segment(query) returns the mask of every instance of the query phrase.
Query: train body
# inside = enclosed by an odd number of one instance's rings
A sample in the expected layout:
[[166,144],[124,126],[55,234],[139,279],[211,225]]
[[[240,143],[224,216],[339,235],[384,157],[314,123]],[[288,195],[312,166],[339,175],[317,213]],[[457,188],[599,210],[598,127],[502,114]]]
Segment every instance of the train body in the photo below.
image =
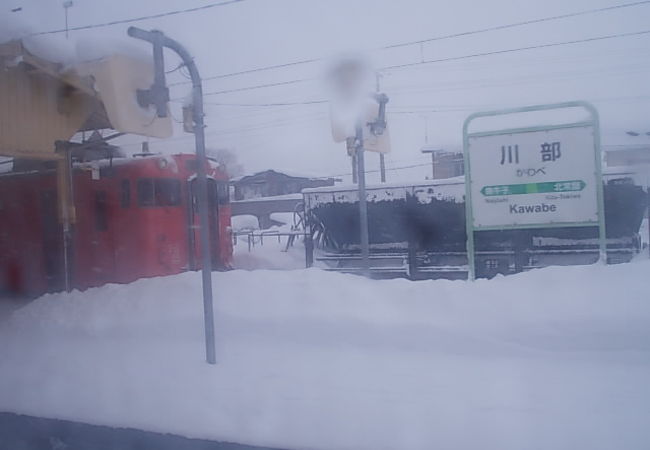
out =
[[[466,232],[465,224],[464,178],[460,177],[415,183],[386,184],[367,187],[367,192],[371,270],[382,275],[398,274],[416,278],[463,278],[467,276]],[[583,227],[490,231],[475,232],[476,266],[477,276],[486,277],[552,265],[587,264],[598,261],[598,227]],[[320,257],[332,270],[354,272],[360,270],[360,243],[358,195],[356,186],[307,189],[303,191],[307,223],[316,245],[325,251]],[[604,193],[608,262],[613,263],[629,261],[641,248],[639,231],[647,205],[647,194],[643,186],[637,185],[629,175],[611,175],[604,178]]]
[[[75,165],[71,174],[76,214],[69,254],[69,280],[72,288],[84,289],[109,283],[129,283],[139,278],[168,275],[201,268],[196,190],[197,159],[192,155],[174,155],[104,160]],[[57,211],[57,178],[54,170],[5,173],[0,178],[0,292],[11,295],[32,297],[48,292],[60,291],[64,288],[65,274],[63,234]],[[230,209],[227,177],[215,163],[208,162],[208,194],[213,269],[229,268],[232,257],[232,246],[230,234]]]

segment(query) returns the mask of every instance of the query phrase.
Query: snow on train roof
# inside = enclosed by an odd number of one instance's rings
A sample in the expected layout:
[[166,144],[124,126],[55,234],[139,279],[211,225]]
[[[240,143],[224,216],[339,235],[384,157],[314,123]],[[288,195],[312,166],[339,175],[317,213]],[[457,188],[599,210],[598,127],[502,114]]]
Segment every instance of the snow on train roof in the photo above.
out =
[[[107,158],[90,161],[78,162],[73,163],[73,167],[77,169],[95,169],[118,166],[136,163],[148,160],[162,159],[166,161],[168,166],[173,172],[177,172],[178,168],[178,163],[175,156],[195,156],[191,154],[175,154],[171,155],[157,154],[143,155],[127,157],[116,157],[111,159]],[[42,170],[37,170],[15,171],[11,170],[9,171],[0,171],[0,177],[7,177],[31,174],[42,173]],[[212,169],[216,169],[220,167],[219,163],[211,159],[207,159],[208,163]],[[53,172],[56,169],[48,169]]]
[[[110,159],[106,158],[90,161],[75,163],[75,165],[97,165],[101,167],[119,164],[127,164],[135,161],[139,161],[151,159],[163,159],[170,163],[175,163],[176,161],[175,157],[190,156],[194,158],[195,154],[185,153],[166,154],[156,153],[150,154],[137,154],[137,156],[125,157],[117,157]],[[211,159],[206,159],[212,168],[219,168],[219,163]]]

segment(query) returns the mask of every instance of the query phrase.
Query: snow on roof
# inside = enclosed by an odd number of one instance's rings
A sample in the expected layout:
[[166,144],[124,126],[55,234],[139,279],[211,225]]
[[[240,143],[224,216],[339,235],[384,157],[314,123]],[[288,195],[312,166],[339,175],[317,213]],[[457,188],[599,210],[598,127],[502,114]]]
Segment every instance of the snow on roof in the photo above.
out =
[[95,60],[117,53],[130,56],[138,59],[142,58],[151,59],[150,54],[131,39],[125,36],[120,38],[84,34],[79,40],[74,33],[69,35],[59,34],[36,34],[42,31],[42,23],[38,22],[32,23],[27,20],[25,15],[18,11],[13,11],[7,6],[0,9],[0,44],[16,40],[20,40],[25,48],[32,54],[47,61],[61,64],[68,66],[79,62]]
[[287,194],[274,196],[270,196],[250,198],[246,199],[233,201],[233,203],[259,202],[269,201],[286,200],[302,200],[303,197],[301,193],[294,193],[290,194]]
[[[366,186],[367,190],[391,188],[410,187],[419,187],[464,184],[464,176],[459,176],[445,179],[427,180],[420,180],[386,183],[370,184]],[[338,185],[303,189],[302,193],[344,192],[343,191],[358,190],[358,184],[336,184]]]
[[251,174],[245,175],[230,179],[233,182],[237,182],[247,178],[253,177],[264,174],[268,172],[272,172],[285,175],[289,177],[296,178],[303,178],[320,180],[324,180],[333,179],[334,177],[325,176],[321,176],[313,174],[283,170],[275,169],[269,169],[257,172]]

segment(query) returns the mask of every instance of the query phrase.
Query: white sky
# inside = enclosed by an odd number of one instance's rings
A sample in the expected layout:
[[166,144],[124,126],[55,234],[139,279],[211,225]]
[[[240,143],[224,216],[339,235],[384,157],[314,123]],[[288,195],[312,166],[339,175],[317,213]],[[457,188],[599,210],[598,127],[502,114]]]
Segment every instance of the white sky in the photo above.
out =
[[[388,169],[428,162],[429,158],[418,151],[425,142],[425,122],[428,127],[429,144],[444,148],[460,148],[462,121],[473,111],[572,100],[591,100],[599,110],[604,143],[616,144],[628,139],[625,130],[650,131],[650,61],[650,34],[645,35],[418,66],[385,72],[380,84],[390,98],[388,109],[393,151],[387,158]],[[457,0],[453,2],[435,2],[428,0],[245,0],[238,3],[197,12],[70,33],[69,43],[120,39],[124,44],[150,51],[146,46],[125,36],[128,25],[159,29],[185,45],[193,54],[203,77],[311,58],[332,57],[342,52],[363,50],[454,33],[624,3],[632,0],[584,0],[506,1]],[[274,168],[328,175],[350,172],[344,146],[331,141],[327,104],[268,107],[248,107],[231,105],[297,102],[327,99],[321,79],[327,63],[320,62],[204,82],[205,93],[304,78],[318,79],[284,86],[205,96],[208,147],[233,149],[248,172]],[[504,30],[369,53],[376,67],[637,31],[650,30],[650,4]],[[193,0],[75,0],[69,11],[69,26],[94,24],[187,8],[214,2]],[[64,27],[62,0],[4,0],[0,17],[27,25],[31,32],[58,29]],[[151,143],[152,151],[193,152],[193,137],[178,130],[173,140]],[[407,170],[388,170],[388,180],[410,176],[421,178],[431,169],[425,166]],[[37,38],[49,44],[65,45],[64,34]],[[142,138],[128,137],[126,150],[137,151]],[[184,97],[189,91],[189,85],[172,88],[172,97]],[[368,156],[368,169],[378,168],[378,157]],[[168,77],[170,83],[186,80],[177,71]],[[167,68],[174,68],[178,61],[169,53]],[[639,143],[650,143],[650,136],[639,136]],[[12,14],[7,10],[21,5],[23,10]],[[181,111],[177,103],[172,110],[178,119]]]

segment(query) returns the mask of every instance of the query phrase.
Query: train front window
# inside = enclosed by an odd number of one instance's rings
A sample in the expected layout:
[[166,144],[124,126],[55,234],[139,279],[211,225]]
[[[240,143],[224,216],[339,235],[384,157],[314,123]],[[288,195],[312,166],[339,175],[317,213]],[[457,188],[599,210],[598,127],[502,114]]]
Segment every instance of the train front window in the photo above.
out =
[[177,206],[181,204],[181,189],[179,180],[169,179],[160,179],[147,178],[143,179],[139,179],[137,184],[138,198],[138,205],[142,207]]
[[154,183],[153,179],[140,179],[137,183],[138,201],[138,205],[142,207],[145,206],[155,206]]
[[178,206],[181,202],[181,196],[180,181],[172,179],[155,179],[154,182],[155,196],[156,206]]

